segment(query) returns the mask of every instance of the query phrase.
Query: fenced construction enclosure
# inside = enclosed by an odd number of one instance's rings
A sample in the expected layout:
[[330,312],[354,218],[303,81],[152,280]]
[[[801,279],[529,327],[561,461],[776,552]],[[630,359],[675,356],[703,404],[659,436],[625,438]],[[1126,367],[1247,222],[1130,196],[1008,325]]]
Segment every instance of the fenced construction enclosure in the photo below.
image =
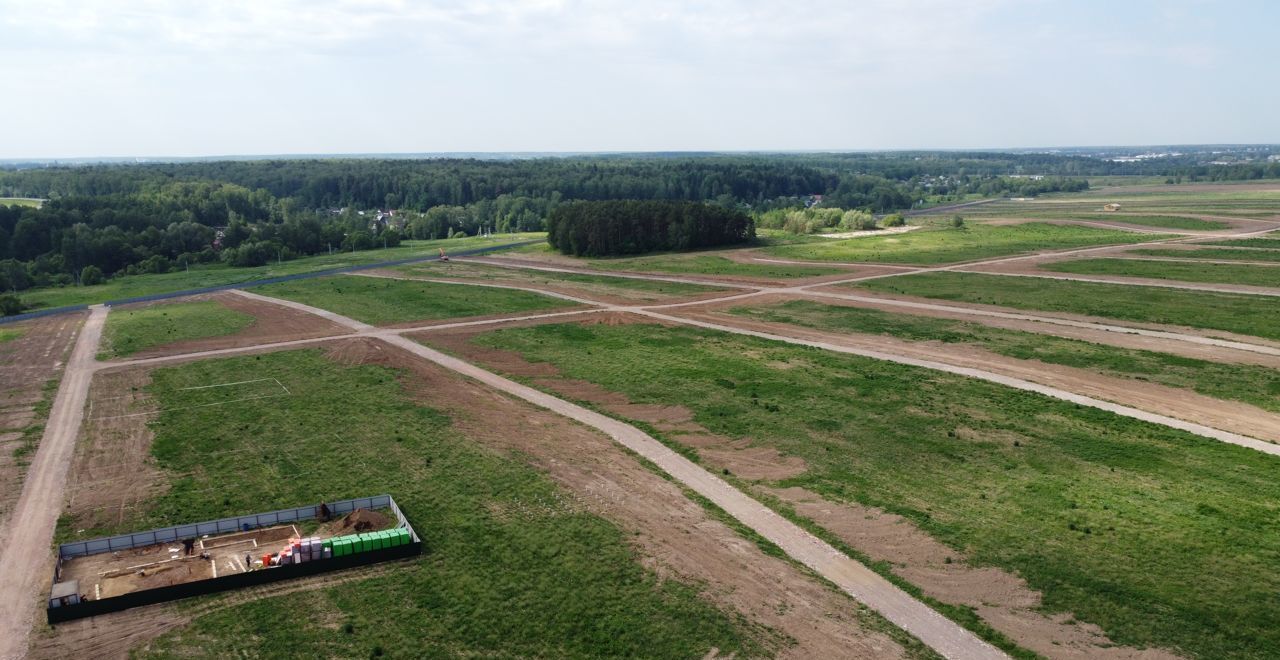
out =
[[[390,495],[386,494],[175,526],[60,545],[47,611],[48,622],[54,623],[146,605],[359,566],[421,554],[423,543]],[[297,525],[343,515],[343,524],[303,539]],[[263,555],[263,548],[274,548],[287,541],[285,551]],[[352,534],[338,535],[348,527]],[[387,511],[385,519],[377,510]]]

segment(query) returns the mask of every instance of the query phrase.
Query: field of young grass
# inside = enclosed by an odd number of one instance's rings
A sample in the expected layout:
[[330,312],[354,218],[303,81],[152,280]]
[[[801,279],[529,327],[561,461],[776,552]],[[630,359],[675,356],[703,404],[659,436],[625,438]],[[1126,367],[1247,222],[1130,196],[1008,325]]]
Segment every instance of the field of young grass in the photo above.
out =
[[[192,363],[156,371],[148,389],[164,410],[151,425],[155,435],[152,453],[169,486],[140,508],[128,510],[116,529],[123,531],[386,492],[392,494],[426,543],[422,559],[389,565],[381,575],[326,588],[238,604],[203,615],[134,652],[141,657],[438,657],[701,657],[713,646],[725,653],[756,657],[779,640],[708,603],[696,586],[658,577],[641,566],[622,529],[573,505],[572,497],[523,461],[487,450],[453,430],[447,414],[412,402],[401,387],[399,371],[375,366],[341,366],[325,358],[318,349]],[[221,406],[192,407],[202,391],[182,388],[263,377],[279,378],[292,395]],[[64,532],[75,524],[63,519]]]
[[24,334],[19,330],[0,328],[0,344],[15,340]]
[[254,317],[230,309],[215,301],[199,301],[182,303],[162,304],[130,309],[111,309],[104,328],[100,360],[128,356],[150,347],[181,341],[234,334],[247,327],[254,321]]
[[724,290],[717,287],[693,284],[585,274],[515,269],[471,263],[437,261],[398,267],[392,269],[413,276],[484,281],[489,280],[516,280],[531,284],[550,284],[565,283],[585,285],[591,290],[647,293],[656,297],[693,295]]
[[1127,224],[1163,228],[1193,230],[1210,230],[1225,229],[1231,227],[1228,223],[1220,221],[1168,215],[1139,215],[1117,214],[1073,214],[1065,219],[1081,220],[1091,222],[1105,222]]
[[[642,257],[588,260],[583,265],[594,269],[624,271],[669,273],[695,275],[718,275],[782,279],[811,277],[838,274],[845,271],[838,268],[816,265],[812,266],[768,263],[743,263],[718,255],[693,253],[689,254],[664,254]],[[807,241],[805,245],[815,244]]]
[[255,293],[299,302],[331,311],[374,325],[384,325],[415,321],[547,310],[572,306],[571,302],[531,292],[462,285],[344,275],[264,285],[253,289]]
[[[1196,244],[1229,247],[1257,248],[1272,249],[1280,249],[1280,238],[1255,237],[1257,238],[1235,239],[1227,239],[1212,241],[1206,241]],[[1268,237],[1274,234],[1267,234]]]
[[1109,275],[1191,282],[1233,284],[1267,287],[1280,287],[1280,268],[1242,264],[1196,263],[1138,260],[1115,258],[1103,258],[1048,262],[1039,265],[1040,269],[1054,272],[1095,275]]
[[40,208],[45,200],[36,198],[22,198],[0,197],[0,205],[15,206],[22,206],[36,208]]
[[955,272],[915,274],[858,283],[854,286],[882,292],[970,303],[996,305],[1025,310],[1074,313],[1126,321],[1180,325],[1210,330],[1217,330],[1280,340],[1280,301],[1270,297],[1135,286]]
[[1242,261],[1280,261],[1280,250],[1241,250],[1226,248],[1207,248],[1188,249],[1161,249],[1149,248],[1129,250],[1124,254],[1130,254],[1147,256],[1168,257],[1183,259],[1221,260]]
[[1133,243],[1154,240],[1161,236],[1097,228],[1036,223],[997,225],[973,224],[960,228],[928,229],[902,234],[841,240],[769,248],[765,251],[778,258],[820,261],[890,263],[930,265],[967,261],[1046,250],[1067,249],[1100,245]]
[[89,286],[53,287],[23,291],[20,295],[25,305],[38,308],[95,303],[185,290],[244,283],[281,276],[415,257],[436,255],[441,247],[452,251],[502,245],[539,238],[543,233],[506,235],[484,238],[474,237],[433,241],[404,241],[400,247],[306,257],[278,264],[241,268],[218,264],[193,266],[189,271],[115,277],[100,285]]
[[967,553],[974,563],[1015,571],[1044,594],[1044,609],[1100,625],[1117,644],[1160,646],[1198,657],[1269,657],[1280,654],[1280,608],[1266,606],[1280,589],[1280,536],[1271,531],[1280,496],[1280,461],[1261,453],[997,385],[901,365],[702,330],[644,325],[620,326],[561,324],[495,331],[475,338],[477,345],[519,352],[532,361],[552,363],[566,378],[585,379],[642,403],[687,406],[708,430],[803,458],[809,471],[777,485],[805,487],[835,501],[854,501],[900,513],[940,540]]
[[987,326],[977,323],[797,300],[765,306],[732,308],[732,313],[746,317],[831,331],[884,335],[904,340],[971,344],[1005,356],[1095,371],[1103,374],[1192,390],[1207,396],[1244,402],[1275,412],[1280,412],[1280,371],[1252,365],[1224,364],[1157,352],[1129,349],[1034,333]]

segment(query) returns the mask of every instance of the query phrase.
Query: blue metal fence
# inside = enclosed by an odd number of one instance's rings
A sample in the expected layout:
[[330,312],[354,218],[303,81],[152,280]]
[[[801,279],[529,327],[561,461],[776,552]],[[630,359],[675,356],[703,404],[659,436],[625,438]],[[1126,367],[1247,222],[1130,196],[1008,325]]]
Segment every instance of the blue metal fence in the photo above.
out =
[[[317,518],[320,503],[307,506],[196,523],[172,526],[116,536],[63,544],[59,545],[59,560],[163,543],[174,542],[183,539],[215,534],[221,534]],[[325,503],[333,515],[342,515],[358,509],[375,509],[390,508],[396,517],[398,525],[409,529],[415,541],[420,539],[391,497],[385,494],[371,497],[359,498]]]

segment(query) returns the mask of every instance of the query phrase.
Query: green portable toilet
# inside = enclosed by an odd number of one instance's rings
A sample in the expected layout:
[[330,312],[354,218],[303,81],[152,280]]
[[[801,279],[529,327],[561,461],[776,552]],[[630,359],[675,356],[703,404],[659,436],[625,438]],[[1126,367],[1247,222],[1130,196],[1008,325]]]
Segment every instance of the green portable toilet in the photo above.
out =
[[408,528],[400,528],[397,530],[400,540],[400,544],[405,545],[411,544],[413,541],[412,536]]
[[338,537],[332,540],[333,556],[336,557],[345,556],[349,550],[345,537]]
[[354,537],[350,536],[345,536],[341,538],[342,554],[344,556],[351,555],[359,549],[355,545]]
[[376,531],[372,536],[375,550],[383,549],[390,546],[386,541],[385,533],[381,531]]
[[391,530],[384,530],[379,533],[381,538],[383,548],[390,548],[396,546]]
[[365,534],[359,535],[360,541],[360,551],[365,552],[369,551],[373,549],[373,541],[369,534]]
[[398,547],[401,543],[400,537],[396,529],[384,531],[387,547]]

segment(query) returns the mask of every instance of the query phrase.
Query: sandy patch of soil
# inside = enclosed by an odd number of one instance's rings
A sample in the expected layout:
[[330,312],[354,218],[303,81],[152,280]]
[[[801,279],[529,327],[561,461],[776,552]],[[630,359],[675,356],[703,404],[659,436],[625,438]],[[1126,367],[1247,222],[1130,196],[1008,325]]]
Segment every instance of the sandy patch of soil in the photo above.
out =
[[1036,610],[1041,605],[1041,594],[1031,589],[1020,577],[995,568],[971,566],[961,554],[937,541],[902,517],[873,508],[854,504],[833,504],[802,488],[764,489],[791,505],[799,514],[814,521],[872,559],[891,563],[894,572],[918,587],[927,595],[944,602],[972,607],[988,623],[1023,647],[1052,658],[1173,658],[1178,657],[1160,649],[1138,649],[1114,645],[1096,625],[1078,622],[1069,614],[1046,615]]
[[[331,346],[329,355],[344,364],[382,364],[411,371],[400,381],[415,398],[450,415],[460,434],[495,450],[517,452],[567,489],[576,500],[564,506],[585,508],[622,526],[647,565],[659,573],[704,585],[713,601],[742,613],[751,621],[772,628],[795,641],[781,650],[782,657],[900,657],[903,651],[889,637],[866,628],[859,609],[852,601],[804,574],[785,561],[768,556],[686,498],[677,486],[648,470],[608,438],[559,416],[513,399],[373,340],[350,340]],[[680,419],[668,410],[661,414],[668,421]],[[503,511],[504,515],[520,515],[520,511]]]
[[147,348],[128,357],[134,359],[183,354],[202,351],[244,347],[283,341],[350,334],[350,330],[325,319],[283,306],[252,299],[229,292],[216,293],[158,302],[124,306],[121,309],[186,302],[209,300],[216,302],[227,308],[253,317],[254,321],[242,331],[231,335],[182,341]]

